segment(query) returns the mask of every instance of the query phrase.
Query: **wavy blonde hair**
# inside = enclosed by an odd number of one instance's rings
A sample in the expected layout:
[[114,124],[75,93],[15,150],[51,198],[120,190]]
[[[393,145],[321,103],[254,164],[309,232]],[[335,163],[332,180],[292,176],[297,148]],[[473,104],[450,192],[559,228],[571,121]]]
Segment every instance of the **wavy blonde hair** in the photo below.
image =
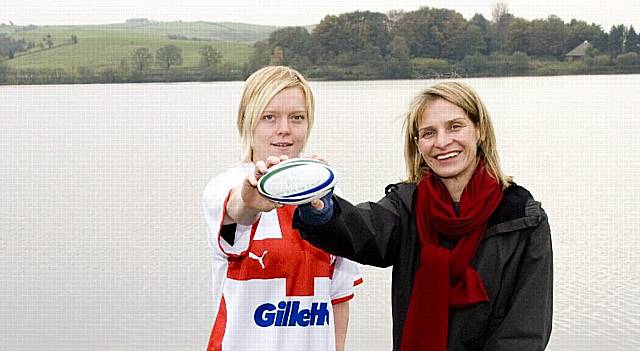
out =
[[432,86],[426,89],[414,98],[405,119],[403,128],[405,140],[404,151],[407,176],[406,182],[416,183],[420,181],[424,173],[431,171],[417,148],[418,129],[419,123],[426,108],[436,100],[441,98],[463,109],[479,131],[478,150],[478,157],[484,158],[489,173],[500,182],[503,189],[507,189],[513,178],[505,175],[501,168],[496,143],[495,135],[490,116],[484,104],[476,92],[469,86],[463,83],[455,81],[447,81]]
[[292,68],[284,66],[267,66],[255,72],[246,80],[237,115],[237,128],[241,138],[243,150],[242,162],[252,161],[253,151],[253,133],[264,110],[275,95],[286,88],[299,87],[303,90],[307,115],[308,127],[305,141],[308,138],[312,128],[314,119],[314,99],[309,85],[303,76],[296,70]]

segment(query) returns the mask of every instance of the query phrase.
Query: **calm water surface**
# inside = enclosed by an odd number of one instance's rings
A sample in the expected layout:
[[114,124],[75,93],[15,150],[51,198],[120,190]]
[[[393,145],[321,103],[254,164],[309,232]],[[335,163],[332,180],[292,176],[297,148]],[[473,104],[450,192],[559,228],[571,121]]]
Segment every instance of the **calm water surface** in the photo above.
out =
[[[0,266],[0,350],[204,350],[213,320],[208,250],[200,199],[208,179],[236,162],[240,154],[234,117],[243,83],[215,83],[46,86],[0,87]],[[551,221],[555,260],[554,330],[548,350],[640,350],[640,307],[640,182],[636,179],[640,169],[640,75],[470,79],[466,81],[477,89],[492,113],[504,169],[542,201]],[[385,184],[401,180],[404,175],[401,139],[402,118],[412,96],[435,81],[316,82],[312,84],[317,100],[317,120],[307,152],[324,155],[338,171],[340,185],[346,197],[354,201],[376,200],[382,196]],[[390,270],[364,268],[365,280],[353,302],[347,349],[376,351],[391,349]]]

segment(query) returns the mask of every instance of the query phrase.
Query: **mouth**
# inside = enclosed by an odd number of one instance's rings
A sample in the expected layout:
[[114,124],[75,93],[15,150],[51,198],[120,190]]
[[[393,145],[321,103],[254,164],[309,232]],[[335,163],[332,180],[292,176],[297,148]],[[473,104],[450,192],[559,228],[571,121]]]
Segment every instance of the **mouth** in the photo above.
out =
[[284,148],[289,147],[293,145],[293,143],[287,142],[277,142],[275,143],[271,143],[272,146],[279,148]]
[[441,154],[436,155],[435,158],[440,161],[447,160],[453,158],[457,156],[462,152],[460,151],[454,151],[452,152]]

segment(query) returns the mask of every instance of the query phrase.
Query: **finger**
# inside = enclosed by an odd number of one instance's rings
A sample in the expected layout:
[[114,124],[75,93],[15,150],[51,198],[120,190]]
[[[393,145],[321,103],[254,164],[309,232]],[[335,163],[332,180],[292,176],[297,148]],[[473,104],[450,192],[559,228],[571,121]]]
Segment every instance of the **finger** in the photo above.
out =
[[286,155],[280,155],[280,161],[284,161],[288,159],[288,156]]
[[264,161],[259,161],[255,163],[256,169],[256,175],[260,175],[266,173],[268,168]]
[[252,187],[256,187],[257,185],[257,180],[254,174],[250,174],[248,175],[247,175],[246,179],[248,182]]
[[266,164],[267,168],[268,168],[279,163],[280,163],[280,158],[275,156],[269,156],[266,160]]
[[310,203],[313,208],[317,210],[321,210],[324,209],[324,202],[319,199],[316,198],[312,200],[311,203]]
[[328,165],[328,164],[327,160],[320,156],[316,155],[311,155],[310,158],[321,161],[322,162]]

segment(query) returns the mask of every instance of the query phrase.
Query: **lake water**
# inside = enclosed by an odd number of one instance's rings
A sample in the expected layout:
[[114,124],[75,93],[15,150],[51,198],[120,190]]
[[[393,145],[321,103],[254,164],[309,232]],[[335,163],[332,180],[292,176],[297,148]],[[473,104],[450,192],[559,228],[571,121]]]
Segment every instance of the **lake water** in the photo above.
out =
[[[242,87],[241,82],[215,83],[40,86],[0,86],[0,350],[204,350],[213,320],[209,258],[200,194],[209,179],[238,160],[240,149],[234,119]],[[465,79],[478,90],[492,114],[504,170],[532,192],[548,212],[552,230],[555,267],[554,325],[549,350],[640,350],[640,180],[640,75]],[[313,82],[317,103],[317,120],[307,152],[324,155],[337,170],[344,196],[352,201],[377,200],[384,194],[384,185],[404,178],[401,138],[402,118],[411,98],[434,81]],[[365,280],[353,302],[347,350],[391,350],[390,270],[364,267]]]

